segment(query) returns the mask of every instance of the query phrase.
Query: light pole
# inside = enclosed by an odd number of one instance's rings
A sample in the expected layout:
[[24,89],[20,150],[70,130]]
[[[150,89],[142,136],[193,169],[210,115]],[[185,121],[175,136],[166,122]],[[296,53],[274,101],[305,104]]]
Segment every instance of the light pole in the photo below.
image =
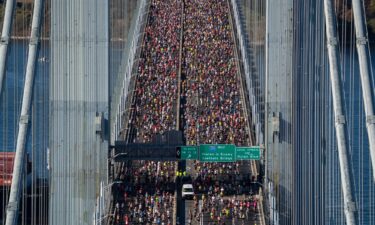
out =
[[116,180],[107,185],[101,188],[104,190],[106,190],[115,184],[120,184],[124,183],[124,182],[120,180]]
[[126,152],[124,153],[118,153],[111,157],[113,159],[114,159],[119,156],[126,156],[129,154]]
[[124,155],[125,156],[129,154],[126,152],[122,153],[118,153],[113,156],[112,157],[112,158],[116,158],[116,157]]
[[129,154],[126,152],[122,152],[124,153],[118,153],[112,156],[111,158],[113,165],[115,161],[114,161],[117,157],[122,156],[126,156]]
[[108,214],[105,216],[100,218],[95,221],[95,225],[101,225],[103,220],[107,218],[108,217],[112,216],[113,218],[114,214]]

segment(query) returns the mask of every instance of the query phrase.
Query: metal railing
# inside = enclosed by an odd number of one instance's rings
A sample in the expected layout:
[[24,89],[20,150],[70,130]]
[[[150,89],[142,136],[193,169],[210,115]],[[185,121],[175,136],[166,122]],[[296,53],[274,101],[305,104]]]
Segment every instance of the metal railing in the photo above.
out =
[[111,124],[111,145],[119,136],[122,128],[123,122],[123,113],[125,110],[127,105],[127,101],[133,96],[129,96],[129,88],[131,85],[132,75],[135,73],[133,72],[137,67],[138,63],[136,62],[137,54],[139,54],[140,50],[139,46],[143,31],[143,27],[142,24],[144,24],[147,17],[147,13],[149,2],[148,0],[140,0],[138,3],[136,16],[135,21],[132,25],[130,29],[129,36],[129,40],[127,44],[127,47],[124,51],[124,60],[121,66],[119,71],[120,75],[118,77],[113,94],[113,100],[111,103],[111,109],[112,109],[110,118]]
[[246,39],[246,35],[242,25],[240,15],[240,11],[236,0],[230,0],[231,2],[233,18],[236,37],[237,45],[240,51],[240,60],[243,70],[245,77],[246,84],[248,97],[248,104],[250,105],[252,117],[252,123],[255,128],[255,133],[256,143],[253,143],[258,145],[263,144],[263,133],[262,126],[263,128],[261,117],[261,108],[262,102],[260,102],[255,91],[256,88],[254,84],[253,77],[252,67],[251,67],[249,51],[247,49],[248,47],[245,41]]

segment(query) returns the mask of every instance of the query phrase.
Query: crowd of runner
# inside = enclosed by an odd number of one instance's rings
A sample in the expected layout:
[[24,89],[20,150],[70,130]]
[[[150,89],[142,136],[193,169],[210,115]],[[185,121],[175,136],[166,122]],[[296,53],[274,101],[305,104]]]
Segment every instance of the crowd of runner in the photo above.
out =
[[156,224],[171,225],[172,223],[175,183],[175,164],[171,162],[139,161],[134,161],[131,163],[123,167],[116,180],[118,184],[115,185],[113,190],[115,202],[115,224],[121,225],[134,224]]
[[230,143],[238,145],[244,145],[249,138],[245,128],[246,122],[241,111],[243,104],[240,97],[240,82],[237,74],[236,59],[234,51],[234,42],[228,14],[228,4],[227,0],[185,0],[184,38],[183,49],[183,65],[182,76],[187,77],[182,84],[182,89],[183,95],[186,100],[184,112],[184,128],[187,145],[195,145],[198,143]]
[[[185,100],[184,111],[184,129],[187,145],[191,145],[215,143],[230,143],[238,146],[249,145],[249,137],[246,129],[247,123],[242,111],[245,103],[241,101],[240,90],[240,79],[236,62],[235,49],[230,22],[228,0],[185,0],[184,36],[182,74],[185,78],[182,84],[182,96]],[[197,198],[193,212],[189,213],[188,222],[199,221],[202,214],[209,214],[209,219],[204,223],[217,224],[223,224],[231,218],[231,224],[242,224],[236,220],[249,221],[250,212],[255,211],[257,207],[257,200],[252,197],[240,201],[236,196],[243,195],[251,196],[253,192],[253,182],[256,178],[249,173],[244,175],[240,171],[240,163],[202,163],[194,160],[193,166],[195,173],[193,179],[193,184],[196,194],[203,195],[203,206],[199,207]],[[225,196],[234,196],[230,200]],[[250,171],[249,167],[244,170]]]
[[240,165],[240,162],[232,163],[202,163],[194,162],[194,170],[196,171],[193,178],[193,184],[194,188],[198,194],[202,194],[206,193],[210,195],[218,195],[222,196],[229,195],[239,195],[246,194],[250,193],[252,185],[256,178],[251,176],[248,169],[249,168],[243,169],[249,173],[240,173],[240,166],[248,166],[248,164]]
[[192,224],[195,221],[199,223],[202,218],[208,216],[209,218],[205,220],[206,223],[211,224],[222,224],[226,221],[231,221],[231,224],[241,224],[240,221],[251,221],[254,214],[252,213],[257,211],[258,203],[258,199],[254,196],[250,196],[249,198],[240,200],[235,197],[224,198],[218,195],[212,195],[207,198],[204,194],[201,200],[203,204],[199,205],[199,199],[195,197],[194,200],[194,208],[189,210],[188,218],[187,221],[188,225]]
[[[170,130],[176,129],[177,87],[178,89],[177,76],[179,64],[182,0],[152,0],[150,5],[148,18],[143,41],[134,93],[134,105],[135,113],[129,124],[136,132],[134,142],[141,143],[150,142],[155,135]],[[175,163],[169,162],[133,161],[132,165],[123,168],[118,177],[123,183],[116,186],[115,207],[115,225],[138,224],[150,224],[171,225],[172,223],[175,182]]]
[[130,197],[126,196],[124,201],[120,204],[121,203],[116,203],[115,207],[116,223],[120,225],[133,224],[148,225],[155,224],[172,225],[173,210],[172,212],[173,198],[173,194],[168,192],[158,192],[154,195],[150,195],[146,192],[147,193],[142,193],[134,197]]
[[155,134],[171,130],[176,128],[176,108],[177,90],[178,86],[177,81],[177,76],[179,65],[181,21],[182,2],[179,0],[152,0],[151,4],[148,21],[145,31],[144,43],[139,61],[138,75],[135,90],[135,110],[136,114],[131,122],[132,127],[137,130],[136,138],[135,142],[149,142]]

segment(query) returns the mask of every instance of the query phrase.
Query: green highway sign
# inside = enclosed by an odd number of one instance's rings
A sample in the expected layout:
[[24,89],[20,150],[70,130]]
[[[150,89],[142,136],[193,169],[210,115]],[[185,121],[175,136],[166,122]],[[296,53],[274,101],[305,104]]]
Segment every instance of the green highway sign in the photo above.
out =
[[260,151],[260,147],[258,146],[255,146],[251,147],[237,147],[236,150],[236,160],[260,160],[260,155],[261,155]]
[[181,159],[186,160],[193,160],[198,159],[198,148],[195,146],[181,146]]
[[204,162],[233,162],[239,160],[260,160],[261,155],[260,146],[253,146],[247,147],[243,146],[241,147],[237,147],[232,144],[203,144],[199,146],[181,146],[176,148],[176,157],[182,160],[198,160]]
[[236,160],[235,157],[236,146],[231,144],[203,144],[199,146],[199,160],[203,162],[233,162]]

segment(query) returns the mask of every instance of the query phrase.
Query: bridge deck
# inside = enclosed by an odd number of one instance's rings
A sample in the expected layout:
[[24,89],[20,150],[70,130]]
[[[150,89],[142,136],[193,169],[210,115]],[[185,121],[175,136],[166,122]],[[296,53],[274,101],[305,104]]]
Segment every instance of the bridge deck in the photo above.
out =
[[[253,135],[250,128],[250,119],[246,103],[243,79],[241,72],[234,31],[229,1],[170,1],[152,0],[149,12],[148,21],[145,28],[141,54],[138,63],[138,74],[136,74],[133,89],[130,90],[132,98],[128,106],[130,110],[123,126],[127,128],[123,136],[127,142],[151,143],[154,135],[171,130],[180,130],[184,132],[184,138],[188,146],[203,143],[232,143],[238,145],[248,146],[253,144]],[[249,181],[258,175],[257,168],[254,161],[244,161],[239,164],[229,162],[231,168],[236,168],[243,178],[237,181],[233,169],[228,170],[232,178],[224,177],[220,182],[237,184],[242,187],[233,187],[224,195],[241,194],[243,203],[253,201],[255,192],[252,197],[248,194],[250,190],[258,192]],[[180,224],[185,224],[196,203],[182,200],[180,191],[182,182],[178,181],[174,191],[173,213]],[[227,219],[236,222],[242,220],[247,224],[254,222],[261,224],[262,211],[257,207],[257,212],[250,213],[250,207],[245,218],[238,218],[240,213],[236,211],[236,216],[228,216]],[[179,163],[178,169],[188,172],[196,180],[202,174],[202,170],[191,170],[191,168],[202,168],[202,164],[190,161]],[[117,215],[122,214],[115,224],[120,224],[123,216],[129,216],[130,210],[121,210],[117,204]],[[204,224],[212,222],[208,212],[202,212],[200,223]],[[144,164],[151,165],[143,161],[134,161],[132,170],[142,169]],[[124,170],[129,171],[130,167],[120,169],[117,178],[124,179]],[[160,162],[155,162],[150,164],[158,167],[156,177],[164,177],[159,172]],[[215,163],[215,167],[222,167],[222,163]],[[174,175],[175,171],[169,171],[169,177]],[[203,209],[208,202],[201,202]],[[160,191],[172,191],[161,188]],[[241,212],[245,216],[245,207]],[[146,182],[142,185],[153,185]],[[124,184],[123,189],[130,185]],[[194,186],[199,181],[194,180]],[[133,167],[136,163],[140,167]],[[212,27],[216,26],[217,32]],[[238,197],[234,201],[240,201]]]

